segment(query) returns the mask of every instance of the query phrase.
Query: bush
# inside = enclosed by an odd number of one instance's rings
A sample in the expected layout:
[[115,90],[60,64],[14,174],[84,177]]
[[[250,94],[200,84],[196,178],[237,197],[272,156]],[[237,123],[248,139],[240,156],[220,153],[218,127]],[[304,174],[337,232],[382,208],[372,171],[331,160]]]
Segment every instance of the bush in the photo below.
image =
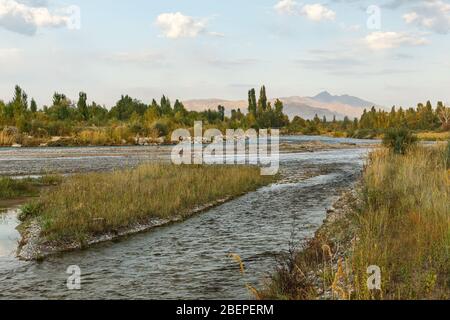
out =
[[163,137],[168,135],[169,133],[169,129],[167,125],[165,123],[161,122],[156,122],[153,126],[153,130],[157,132],[158,137]]
[[385,134],[383,140],[383,145],[387,147],[392,150],[396,154],[405,154],[411,146],[413,146],[417,141],[417,137],[413,135],[411,131],[405,128],[399,128],[395,129],[389,129]]

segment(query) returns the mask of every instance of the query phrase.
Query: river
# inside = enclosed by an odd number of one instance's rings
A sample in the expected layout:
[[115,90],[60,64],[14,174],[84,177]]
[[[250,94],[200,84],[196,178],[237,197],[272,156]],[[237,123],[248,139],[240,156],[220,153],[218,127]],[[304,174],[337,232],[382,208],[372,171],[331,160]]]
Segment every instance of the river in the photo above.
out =
[[[114,243],[106,243],[81,251],[67,253],[49,258],[42,262],[25,262],[17,260],[13,255],[20,235],[15,231],[17,210],[12,208],[0,215],[0,299],[251,299],[247,284],[258,288],[277,265],[276,257],[289,249],[290,243],[298,244],[313,235],[326,216],[326,211],[343,191],[354,183],[360,174],[367,149],[364,141],[315,137],[286,137],[281,140],[288,143],[300,143],[311,139],[322,140],[328,143],[349,142],[360,144],[360,148],[325,151],[310,153],[284,153],[280,154],[281,179],[276,184],[262,188],[182,222],[130,237]],[[0,175],[34,175],[56,171],[64,173],[110,169],[135,165],[141,162],[167,159],[169,147],[140,147],[118,148],[84,148],[0,150]],[[67,268],[72,265],[80,266],[82,274],[81,290],[68,290],[66,286]],[[238,264],[229,257],[230,252],[241,256],[245,266],[245,274],[240,273]]]

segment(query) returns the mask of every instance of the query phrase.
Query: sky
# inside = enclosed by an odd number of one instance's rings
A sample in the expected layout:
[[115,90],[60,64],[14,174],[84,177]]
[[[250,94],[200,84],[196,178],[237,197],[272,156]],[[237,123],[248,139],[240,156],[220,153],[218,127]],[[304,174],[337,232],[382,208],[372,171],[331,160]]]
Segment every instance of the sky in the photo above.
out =
[[419,102],[428,100],[450,102],[450,1],[438,0],[315,0],[311,1],[283,0],[151,0],[0,0],[0,99],[7,101],[12,97],[14,86],[18,84],[41,105],[50,103],[55,90],[76,100],[80,91],[87,92],[89,100],[111,107],[125,93],[146,102],[166,94],[172,99],[216,98],[231,99],[246,99],[247,91],[265,84],[270,97],[311,96],[325,90],[335,94],[349,94],[386,106],[414,106]]

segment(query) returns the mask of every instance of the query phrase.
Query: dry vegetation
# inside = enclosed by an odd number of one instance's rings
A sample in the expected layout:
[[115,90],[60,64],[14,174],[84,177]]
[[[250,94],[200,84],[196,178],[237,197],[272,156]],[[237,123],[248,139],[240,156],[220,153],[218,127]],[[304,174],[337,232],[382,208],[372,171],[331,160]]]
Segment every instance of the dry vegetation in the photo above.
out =
[[446,131],[448,132],[421,132],[417,134],[417,136],[419,140],[428,141],[448,141],[450,138],[450,132]]
[[38,217],[44,236],[51,240],[73,240],[82,241],[88,235],[94,235],[112,231],[122,227],[151,218],[169,218],[173,216],[186,214],[196,207],[229,197],[234,197],[272,182],[274,178],[261,176],[259,167],[250,166],[180,166],[160,164],[147,164],[134,169],[105,173],[93,173],[73,176],[65,180],[60,186],[42,195],[38,202],[27,206],[23,218]]
[[355,276],[355,289],[357,298],[371,298],[373,293],[367,290],[365,272],[369,265],[381,266],[383,283],[382,297],[389,299],[449,298],[450,291],[450,185],[446,165],[446,156],[443,148],[417,148],[405,156],[395,156],[387,152],[378,152],[372,155],[364,177],[364,187],[363,194],[365,206],[359,220],[359,239],[353,253],[352,262]]
[[[354,202],[344,217],[329,224],[300,252],[294,252],[286,259],[282,263],[265,290],[259,293],[262,298],[297,299],[333,298],[338,299],[450,299],[450,174],[449,167],[450,145],[446,151],[444,147],[415,147],[405,155],[397,155],[387,150],[380,150],[372,153],[365,170],[361,188]],[[382,274],[382,289],[372,291],[367,288],[367,268],[373,265],[380,266]]]

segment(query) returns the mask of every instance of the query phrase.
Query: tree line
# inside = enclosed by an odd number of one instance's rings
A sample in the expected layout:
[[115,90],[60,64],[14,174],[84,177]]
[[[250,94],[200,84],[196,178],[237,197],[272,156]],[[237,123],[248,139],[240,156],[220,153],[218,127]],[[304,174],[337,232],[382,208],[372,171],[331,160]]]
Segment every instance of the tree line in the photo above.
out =
[[16,86],[11,100],[6,103],[0,100],[0,127],[15,127],[19,132],[36,137],[73,135],[86,128],[123,127],[131,135],[163,137],[169,135],[171,131],[181,127],[191,128],[195,121],[203,121],[206,127],[213,126],[223,130],[230,128],[256,128],[280,128],[286,133],[319,134],[330,132],[338,132],[349,137],[364,137],[381,133],[387,129],[403,127],[412,130],[450,130],[450,109],[441,102],[434,108],[429,100],[426,104],[419,103],[417,107],[408,109],[392,107],[391,112],[373,107],[369,110],[365,110],[359,119],[346,117],[342,120],[321,118],[317,115],[312,119],[304,119],[297,116],[290,121],[283,111],[283,103],[278,99],[272,103],[267,97],[265,85],[261,87],[258,97],[255,88],[248,92],[248,110],[235,109],[227,116],[223,106],[199,112],[187,110],[181,101],[177,100],[173,103],[165,95],[157,102],[154,98],[149,105],[127,95],[122,95],[115,105],[109,109],[94,102],[88,103],[88,95],[84,92],[80,92],[77,101],[72,101],[64,93],[54,93],[51,105],[39,107],[34,99],[29,100],[28,95],[20,86]]

